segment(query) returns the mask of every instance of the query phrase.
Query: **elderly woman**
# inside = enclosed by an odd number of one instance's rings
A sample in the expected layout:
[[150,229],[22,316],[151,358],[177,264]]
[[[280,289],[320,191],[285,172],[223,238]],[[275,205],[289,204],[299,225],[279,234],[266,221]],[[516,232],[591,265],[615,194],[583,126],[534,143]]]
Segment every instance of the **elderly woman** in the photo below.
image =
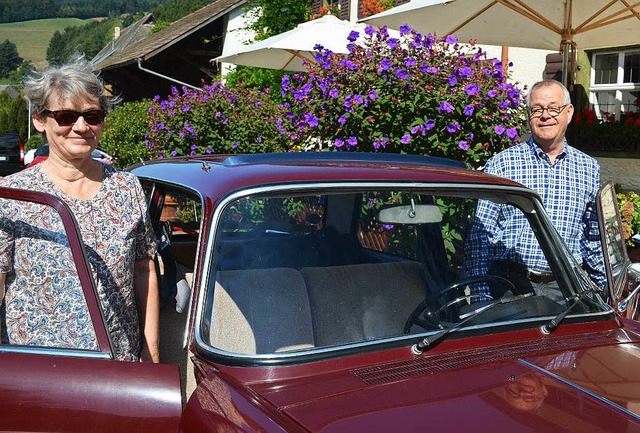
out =
[[[32,120],[35,127],[45,138],[50,147],[49,157],[44,162],[0,180],[0,185],[52,193],[67,203],[76,218],[97,284],[100,302],[118,360],[158,362],[158,321],[159,311],[158,290],[153,259],[156,251],[156,242],[150,223],[142,187],[134,175],[93,160],[91,154],[98,144],[104,127],[104,119],[115,100],[106,95],[102,81],[93,73],[91,65],[80,57],[69,64],[51,67],[26,79],[25,88],[33,110]],[[49,264],[41,267],[51,273],[49,281],[55,280],[57,245],[52,241],[44,248],[22,242],[27,236],[25,227],[50,227],[52,217],[23,209],[31,204],[3,202],[1,211],[5,221],[10,220],[6,215],[12,212],[14,222],[10,229],[3,227],[0,231],[0,293],[5,292],[5,307],[3,325],[3,342],[11,344],[95,349],[96,344],[83,297],[71,291],[59,297],[43,295],[43,288],[30,283],[33,263]],[[55,311],[58,316],[39,319],[36,310]],[[32,218],[25,224],[14,223],[19,218]]]

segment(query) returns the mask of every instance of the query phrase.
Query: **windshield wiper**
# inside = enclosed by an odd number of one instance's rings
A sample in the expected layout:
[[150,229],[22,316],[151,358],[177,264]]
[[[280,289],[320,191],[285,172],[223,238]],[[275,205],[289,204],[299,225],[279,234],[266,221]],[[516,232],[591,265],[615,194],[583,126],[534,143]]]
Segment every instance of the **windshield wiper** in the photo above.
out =
[[426,337],[421,341],[412,346],[411,350],[413,354],[418,355],[422,354],[427,347],[440,340],[453,331],[459,328],[485,312],[499,305],[507,304],[513,302],[532,296],[534,293],[527,293],[525,294],[518,295],[508,298],[502,298],[491,303],[483,306],[474,311],[471,315],[449,328],[438,331]]
[[575,306],[582,302],[582,297],[595,293],[599,293],[603,291],[599,288],[593,287],[591,288],[577,293],[568,299],[568,301],[573,301],[567,308],[547,323],[543,325],[540,329],[543,334],[547,335],[556,330],[564,319],[571,311]]

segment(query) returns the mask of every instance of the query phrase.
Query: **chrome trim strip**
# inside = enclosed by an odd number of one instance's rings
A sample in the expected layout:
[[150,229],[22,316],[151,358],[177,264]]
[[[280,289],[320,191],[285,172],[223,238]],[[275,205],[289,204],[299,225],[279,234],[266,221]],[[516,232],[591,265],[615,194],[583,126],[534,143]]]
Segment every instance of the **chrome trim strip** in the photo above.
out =
[[76,349],[56,348],[21,346],[4,346],[0,346],[0,354],[5,353],[25,354],[47,356],[54,356],[71,357],[93,359],[112,359],[110,355],[107,353],[102,352]]
[[582,392],[591,397],[621,412],[637,420],[640,420],[640,415],[637,414],[615,403],[608,399],[580,386],[552,372],[523,359],[518,359],[519,362],[533,369],[565,384],[577,390]]
[[[536,193],[523,187],[499,185],[475,184],[466,184],[410,182],[394,181],[390,182],[370,181],[362,182],[300,183],[284,185],[272,185],[249,188],[234,192],[222,198],[216,207],[211,219],[211,227],[217,227],[222,211],[228,203],[241,198],[253,195],[277,192],[287,193],[291,192],[320,193],[328,191],[340,191],[372,189],[417,189],[437,192],[444,194],[459,191],[483,190],[491,192],[498,191],[506,193],[510,192],[537,200],[542,209],[541,199]],[[425,333],[352,343],[335,347],[314,348],[302,351],[261,355],[249,355],[223,351],[212,346],[207,342],[201,332],[205,301],[209,291],[213,252],[213,247],[206,249],[201,272],[202,282],[198,296],[194,324],[194,340],[196,347],[200,347],[206,352],[234,358],[238,360],[249,360],[259,362],[270,362],[298,357],[329,353],[338,353],[344,350],[406,340],[411,344],[417,339],[431,334]],[[500,323],[500,326],[550,320],[554,316],[548,316]],[[611,310],[587,315],[575,315],[570,317],[591,317],[611,314]],[[461,330],[480,329],[491,326],[495,327],[496,323],[461,328]],[[215,230],[211,229],[206,244],[212,246],[216,235]]]

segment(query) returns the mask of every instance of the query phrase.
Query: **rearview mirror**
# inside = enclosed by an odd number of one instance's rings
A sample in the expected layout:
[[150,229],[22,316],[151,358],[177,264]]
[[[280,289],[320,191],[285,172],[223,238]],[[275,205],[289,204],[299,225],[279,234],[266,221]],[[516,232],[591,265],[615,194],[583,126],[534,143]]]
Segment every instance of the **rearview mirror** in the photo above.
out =
[[378,216],[378,221],[385,224],[421,224],[438,223],[442,221],[442,214],[439,207],[436,205],[403,205],[385,208],[379,211]]

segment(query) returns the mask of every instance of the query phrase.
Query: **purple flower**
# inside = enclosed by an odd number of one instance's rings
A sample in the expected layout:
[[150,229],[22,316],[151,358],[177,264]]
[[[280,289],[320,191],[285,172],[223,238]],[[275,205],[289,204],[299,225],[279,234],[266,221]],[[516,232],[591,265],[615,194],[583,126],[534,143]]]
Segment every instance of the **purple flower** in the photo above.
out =
[[430,74],[434,74],[438,72],[438,68],[433,66],[426,68],[426,72]]
[[465,151],[467,151],[469,148],[468,142],[466,141],[460,141],[458,145],[459,148]]
[[363,104],[364,100],[362,95],[358,94],[354,94],[356,95],[353,95],[353,100],[355,103],[360,105]]
[[390,38],[387,40],[387,44],[389,48],[394,49],[398,47],[398,43],[399,43],[398,39],[394,38]]
[[453,110],[454,112],[454,107],[448,102],[446,101],[444,101],[440,103],[439,110],[440,113],[451,113]]
[[208,146],[205,150],[205,153],[210,154],[212,153],[212,149],[209,147]]
[[359,36],[359,32],[355,31],[351,31],[347,39],[351,42],[355,42],[358,38]]
[[487,97],[489,98],[493,98],[497,96],[498,92],[496,89],[492,89],[487,92]]
[[344,140],[340,138],[336,138],[334,142],[334,145],[338,148],[342,147],[344,144]]
[[184,112],[188,112],[190,110],[190,106],[189,105],[185,105],[182,107],[182,111]]
[[178,155],[178,152],[176,150],[172,150],[171,152],[171,156],[174,157]]
[[414,67],[417,63],[416,59],[413,57],[407,57],[404,62],[405,66],[409,68]]
[[413,135],[417,134],[417,133],[422,131],[422,125],[417,125],[412,128],[411,133]]
[[494,128],[494,132],[498,135],[501,135],[505,133],[505,128],[501,123]]
[[389,70],[393,65],[392,61],[386,58],[382,60],[380,64],[380,68],[378,70],[379,72],[383,72]]
[[365,34],[370,37],[375,33],[375,28],[373,26],[369,25],[365,28]]
[[345,114],[344,114],[340,116],[337,121],[339,124],[344,125],[346,122],[347,118]]
[[458,78],[454,75],[450,75],[448,79],[448,84],[453,87],[454,86],[457,84],[458,80]]
[[458,38],[453,35],[448,35],[445,39],[446,43],[450,44],[454,44],[458,42]]
[[515,140],[518,136],[518,132],[517,128],[512,127],[507,129],[506,132],[507,137],[511,139],[511,140]]
[[339,90],[335,88],[332,88],[329,92],[329,96],[332,98],[338,98],[339,96]]
[[370,89],[368,93],[368,97],[372,100],[374,100],[378,98],[378,95],[375,89]]
[[347,139],[347,143],[349,147],[355,147],[358,143],[358,141],[356,137],[352,136]]
[[470,84],[465,87],[465,91],[468,96],[474,96],[479,94],[480,92],[480,88],[475,84]]
[[238,143],[239,142],[235,141],[233,142],[232,143],[232,148],[235,149],[238,147]]
[[411,32],[411,28],[408,24],[404,24],[402,25],[401,25],[399,30],[401,36],[405,36],[409,34]]
[[408,134],[404,134],[406,135],[403,135],[400,141],[403,144],[408,144],[411,140],[411,136]]
[[472,73],[472,69],[469,67],[462,67],[461,69],[460,67],[459,73],[460,77],[465,78],[467,79],[471,77]]
[[398,67],[395,71],[395,75],[398,79],[402,80],[406,80],[410,78],[411,75],[410,74],[407,70],[399,68]]
[[258,137],[260,136],[256,137],[256,142],[261,143],[262,143],[263,140],[262,137]]
[[424,127],[425,131],[428,131],[434,128],[435,126],[435,120],[433,119],[429,119],[425,122]]
[[304,119],[307,124],[311,127],[313,128],[318,126],[319,122],[318,118],[314,115],[311,113],[307,113],[304,115]]
[[472,116],[474,112],[474,106],[471,104],[464,106],[463,112],[465,116]]
[[349,59],[345,59],[340,62],[340,66],[344,68],[352,71],[357,69],[357,68],[353,62]]
[[461,130],[461,125],[458,123],[460,122],[454,122],[450,124],[448,124],[446,128],[449,133],[455,133]]

